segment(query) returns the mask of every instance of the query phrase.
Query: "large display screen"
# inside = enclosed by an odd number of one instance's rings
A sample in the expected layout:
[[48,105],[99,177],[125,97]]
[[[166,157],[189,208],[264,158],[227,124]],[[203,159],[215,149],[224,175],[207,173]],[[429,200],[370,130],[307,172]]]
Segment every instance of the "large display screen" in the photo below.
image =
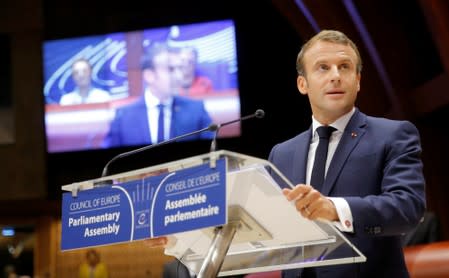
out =
[[[152,144],[207,127],[210,123],[223,123],[240,117],[240,102],[237,76],[238,72],[235,27],[232,20],[223,20],[185,25],[178,25],[134,31],[46,41],[43,46],[44,74],[45,123],[48,153],[61,152]],[[240,124],[236,123],[222,128],[217,137],[235,137],[240,135]],[[213,138],[209,131],[195,136],[191,136],[185,140],[206,139]]]

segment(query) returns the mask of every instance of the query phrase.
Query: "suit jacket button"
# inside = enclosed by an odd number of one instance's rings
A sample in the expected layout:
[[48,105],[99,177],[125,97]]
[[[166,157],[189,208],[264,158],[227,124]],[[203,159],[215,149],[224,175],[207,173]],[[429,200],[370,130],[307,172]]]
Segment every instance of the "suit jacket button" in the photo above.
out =
[[382,232],[382,228],[378,226],[377,226],[375,227],[374,228],[374,234],[378,234]]
[[371,227],[365,227],[365,232],[368,234],[373,234],[373,228]]

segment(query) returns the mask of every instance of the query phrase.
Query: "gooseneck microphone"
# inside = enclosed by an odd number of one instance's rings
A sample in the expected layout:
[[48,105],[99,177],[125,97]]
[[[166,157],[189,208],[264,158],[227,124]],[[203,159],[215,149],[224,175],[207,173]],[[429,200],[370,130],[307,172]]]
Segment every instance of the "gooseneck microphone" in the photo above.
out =
[[213,131],[214,133],[213,139],[211,145],[211,151],[215,151],[216,147],[217,136],[220,128],[231,124],[253,118],[263,118],[265,114],[264,110],[258,109],[254,113],[234,120],[219,124],[212,123],[208,127],[178,136],[172,138],[155,144],[149,145],[133,150],[123,153],[117,155],[107,162],[103,169],[101,177],[104,177],[108,175],[108,167],[115,161],[119,159],[133,155],[144,151],[164,145],[171,143],[184,138],[204,132],[209,131]]
[[223,123],[216,125],[218,127],[213,131],[215,131],[214,134],[211,144],[210,151],[212,152],[216,150],[217,142],[217,138],[219,131],[221,127],[229,125],[237,122],[241,122],[248,119],[255,118],[262,118],[265,116],[265,112],[261,109],[257,109],[254,113],[237,119]]
[[208,127],[188,133],[180,135],[164,141],[155,144],[149,145],[130,151],[123,153],[117,155],[107,162],[107,163],[103,169],[101,177],[104,177],[108,175],[108,167],[115,161],[122,158],[129,156],[154,148],[171,143],[184,138],[204,132],[209,131],[216,131],[219,127],[217,124],[213,123],[208,126]]

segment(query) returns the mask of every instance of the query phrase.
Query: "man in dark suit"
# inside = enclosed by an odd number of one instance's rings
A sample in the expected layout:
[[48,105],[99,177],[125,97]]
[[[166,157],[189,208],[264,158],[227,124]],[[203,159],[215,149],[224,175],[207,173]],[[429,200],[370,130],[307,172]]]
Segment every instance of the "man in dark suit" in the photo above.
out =
[[[325,30],[317,34],[302,47],[297,59],[297,86],[301,94],[308,96],[313,114],[311,127],[306,131],[293,138],[273,147],[269,159],[275,165],[297,186],[293,188],[284,188],[283,192],[288,201],[294,201],[297,210],[302,216],[311,220],[325,219],[332,222],[367,258],[366,263],[355,263],[313,268],[297,269],[283,271],[283,277],[409,277],[402,252],[401,235],[409,231],[418,224],[425,211],[425,184],[420,156],[421,151],[419,134],[414,125],[406,121],[396,121],[368,116],[359,111],[354,105],[360,86],[362,63],[358,50],[354,43],[341,32]],[[312,184],[315,168],[314,163],[319,141],[317,131],[319,126],[332,126],[325,165],[324,180],[319,184]]]
[[[177,94],[181,85],[182,73],[182,66],[179,56],[179,49],[169,47],[165,44],[155,44],[150,48],[141,61],[142,75],[145,85],[145,93],[134,103],[117,110],[103,145],[107,147],[112,146],[120,146],[152,144],[207,127],[212,121],[204,106],[202,101],[179,96]],[[205,132],[185,139],[189,140],[201,138],[208,139],[212,138],[211,132]]]

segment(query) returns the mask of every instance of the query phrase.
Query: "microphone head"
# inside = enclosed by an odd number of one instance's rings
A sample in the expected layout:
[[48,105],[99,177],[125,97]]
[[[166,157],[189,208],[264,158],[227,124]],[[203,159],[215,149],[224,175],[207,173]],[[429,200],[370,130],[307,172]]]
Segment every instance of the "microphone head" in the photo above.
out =
[[211,131],[217,131],[220,127],[220,125],[219,124],[211,123],[213,124],[209,125],[208,130]]
[[263,118],[265,116],[265,112],[261,109],[257,109],[259,110],[256,110],[255,114],[254,114],[256,118]]

